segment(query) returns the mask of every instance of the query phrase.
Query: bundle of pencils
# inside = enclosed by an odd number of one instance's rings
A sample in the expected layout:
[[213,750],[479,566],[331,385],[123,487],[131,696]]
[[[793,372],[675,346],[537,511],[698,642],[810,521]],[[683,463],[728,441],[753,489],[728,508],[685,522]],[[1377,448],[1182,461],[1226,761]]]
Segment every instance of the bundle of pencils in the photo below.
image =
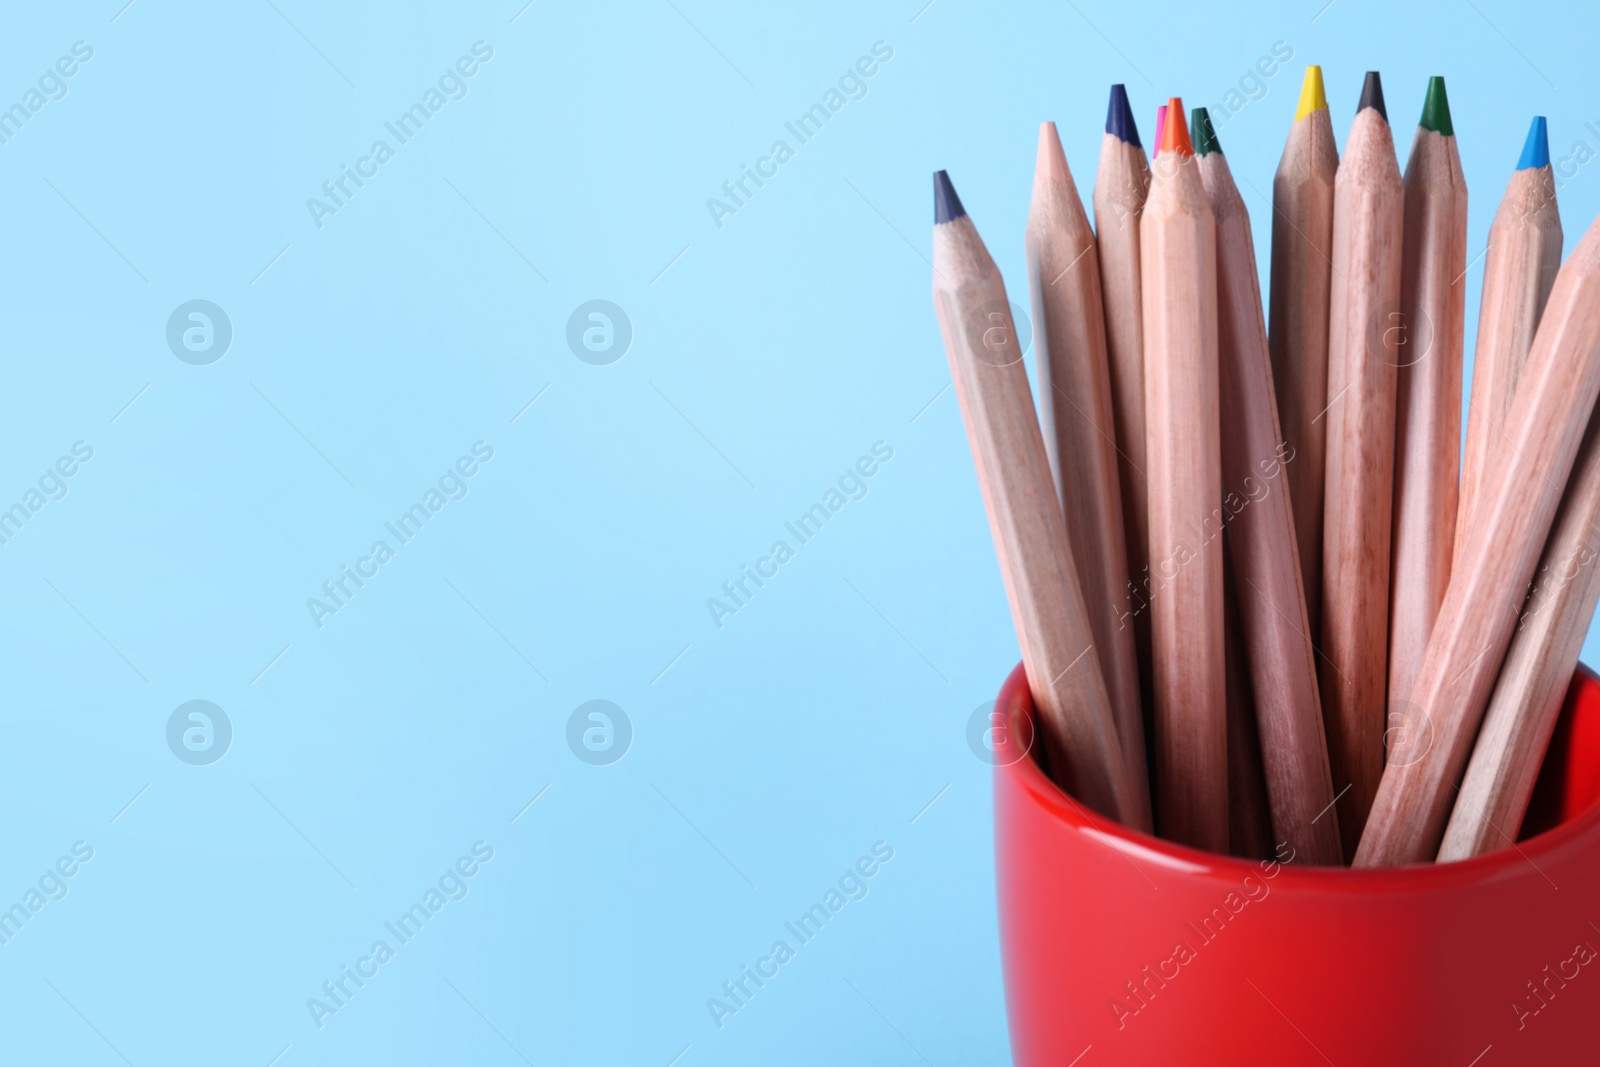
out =
[[1248,210],[1205,108],[1185,122],[1180,98],[1160,107],[1154,151],[1147,159],[1124,86],[1112,86],[1089,223],[1054,124],[1042,125],[1025,244],[1034,331],[1037,410],[1001,276],[945,171],[935,174],[934,300],[1044,740],[1041,761],[1062,788],[1104,816],[1192,847],[1259,858],[1288,846],[1299,863],[1374,866],[1465,858],[1515,843],[1600,591],[1600,225],[1596,225],[1565,263],[1544,118],[1535,118],[1488,237],[1464,459],[1460,458],[1468,197],[1443,79],[1431,78],[1403,175],[1378,74],[1367,73],[1341,161],[1319,67],[1309,68],[1273,185],[1269,295],[1263,302]]

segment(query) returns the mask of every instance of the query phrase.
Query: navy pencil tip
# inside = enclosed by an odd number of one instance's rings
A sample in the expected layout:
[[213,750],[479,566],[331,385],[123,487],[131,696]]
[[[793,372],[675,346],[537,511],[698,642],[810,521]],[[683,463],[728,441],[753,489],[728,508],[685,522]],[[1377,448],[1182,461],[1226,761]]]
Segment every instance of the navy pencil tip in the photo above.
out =
[[1377,111],[1382,118],[1387,122],[1387,115],[1380,75],[1375,71],[1368,71],[1365,76],[1362,90],[1358,106],[1358,111],[1369,107]]
[[946,171],[940,170],[934,173],[934,190],[935,224],[947,223],[967,215]]
[[1124,142],[1137,147],[1142,147],[1133,113],[1129,102],[1124,84],[1119,83],[1111,86],[1105,132],[1114,135]]

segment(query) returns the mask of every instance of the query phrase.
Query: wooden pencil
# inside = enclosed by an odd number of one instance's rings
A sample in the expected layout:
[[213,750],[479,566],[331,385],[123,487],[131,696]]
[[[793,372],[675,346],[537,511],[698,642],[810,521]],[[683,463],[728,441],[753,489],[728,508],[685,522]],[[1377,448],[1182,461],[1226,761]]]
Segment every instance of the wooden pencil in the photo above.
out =
[[1131,582],[1122,601],[1124,618],[1134,629],[1148,745],[1152,733],[1150,617],[1148,611],[1148,506],[1145,467],[1145,435],[1140,272],[1139,224],[1150,182],[1150,172],[1124,86],[1112,85],[1093,196],[1097,251],[1101,281],[1120,489],[1126,529],[1126,560]]
[[1163,140],[1141,224],[1141,273],[1151,565],[1157,828],[1164,837],[1198,848],[1224,853],[1228,839],[1226,714],[1219,428],[1215,228],[1182,116],[1181,99],[1169,100]]
[[1158,106],[1155,124],[1155,137],[1153,143],[1151,157],[1152,161],[1159,156],[1162,149],[1165,130],[1165,125],[1169,104],[1162,104]]
[[1123,609],[1129,591],[1125,524],[1119,484],[1099,266],[1095,240],[1053,122],[1042,123],[1025,245],[1044,443],[1061,501],[1098,658],[1109,696],[1134,803],[1126,823],[1147,833],[1152,830],[1140,684],[1133,626]]
[[[1600,517],[1600,451],[1596,441],[1600,420],[1592,416],[1529,595],[1496,682],[1437,856],[1441,862],[1475,855],[1514,843],[1600,592],[1600,567],[1593,566],[1600,543],[1590,528]],[[1489,235],[1456,538],[1459,553],[1488,451],[1502,445],[1498,437],[1559,264],[1563,238],[1549,158],[1546,120],[1534,117],[1519,161],[1499,207]]]
[[1454,570],[1409,701],[1410,724],[1402,743],[1390,747],[1388,763],[1356,856],[1357,866],[1390,866],[1435,858],[1455,792],[1518,616],[1600,389],[1600,226],[1592,226],[1559,273],[1516,388],[1504,429],[1504,447],[1493,448],[1458,566]]
[[1462,471],[1454,552],[1459,554],[1489,451],[1500,446],[1498,431],[1508,413],[1513,392],[1560,264],[1563,237],[1549,157],[1546,121],[1541,115],[1533,120],[1522,154],[1489,231]]
[[1237,574],[1225,550],[1224,557],[1225,589],[1225,629],[1229,826],[1229,852],[1242,858],[1266,859],[1275,853],[1254,699],[1238,609]]
[[1297,110],[1274,178],[1270,274],[1269,344],[1282,434],[1290,456],[1287,468],[1311,639],[1316,642],[1320,609],[1327,388],[1327,365],[1334,187],[1338,158],[1321,68],[1308,65]]
[[1461,434],[1467,197],[1443,79],[1432,77],[1406,167],[1401,308],[1405,343],[1400,347],[1396,419],[1388,683],[1389,708],[1403,715],[1450,575],[1456,532]]
[[1330,761],[1343,845],[1348,856],[1359,839],[1383,771],[1389,577],[1396,378],[1396,341],[1392,316],[1398,316],[1404,192],[1377,72],[1368,73],[1335,182],[1332,279],[1330,290],[1327,426],[1319,674]]
[[933,297],[1042,733],[1052,775],[1063,788],[1098,812],[1127,823],[1137,809],[1122,760],[1107,689],[1093,648],[1094,638],[1040,430],[1003,280],[944,171],[934,179]]
[[1536,574],[1532,592],[1521,613],[1468,763],[1437,857],[1440,862],[1462,859],[1514,844],[1600,596],[1600,419],[1593,413]]
[[1246,661],[1249,667],[1274,839],[1291,847],[1302,863],[1331,866],[1343,863],[1337,820],[1328,812],[1334,801],[1319,695],[1314,650],[1310,640],[1290,492],[1284,479],[1284,439],[1280,429],[1249,216],[1205,108],[1194,110],[1192,137],[1198,171],[1215,221],[1222,504]]

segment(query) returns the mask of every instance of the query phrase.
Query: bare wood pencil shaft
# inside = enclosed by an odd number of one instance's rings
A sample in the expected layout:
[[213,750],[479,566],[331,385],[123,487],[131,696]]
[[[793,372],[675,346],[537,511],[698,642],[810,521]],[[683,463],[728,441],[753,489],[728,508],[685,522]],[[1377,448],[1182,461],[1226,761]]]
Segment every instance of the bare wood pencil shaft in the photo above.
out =
[[1459,473],[1467,193],[1454,137],[1418,127],[1408,161],[1405,180],[1405,227],[1401,299],[1405,330],[1398,374],[1391,579],[1389,675],[1388,697],[1391,710],[1405,714],[1403,703],[1411,692],[1449,577],[1455,544]]
[[1350,787],[1337,805],[1342,843],[1348,855],[1358,841],[1383,770],[1389,575],[1396,380],[1395,327],[1399,311],[1403,189],[1388,125],[1376,109],[1366,107],[1357,113],[1336,178],[1328,362],[1327,452],[1326,460],[1319,674],[1335,793]]
[[1514,170],[1489,232],[1463,461],[1454,552],[1459,555],[1490,451],[1504,446],[1498,435],[1508,413],[1517,380],[1523,366],[1560,263],[1563,237],[1552,172],[1547,166]]
[[1263,755],[1256,719],[1256,713],[1237,602],[1237,571],[1230,564],[1225,551],[1225,648],[1226,658],[1229,831],[1229,852],[1244,858],[1262,859],[1273,855],[1274,847],[1263,765]]
[[1464,768],[1529,582],[1539,558],[1600,388],[1600,227],[1592,227],[1558,275],[1518,385],[1505,426],[1506,448],[1493,450],[1470,528],[1409,701],[1412,721],[1401,744],[1394,745],[1356,859],[1360,866],[1388,866],[1431,859],[1436,855],[1459,776]]
[[1096,244],[1053,123],[1041,127],[1038,162],[1025,241],[1044,442],[1060,495],[1101,670],[1105,680],[1135,805],[1127,823],[1146,832],[1152,831],[1141,694],[1132,618],[1125,610],[1128,580],[1124,519],[1118,473]]
[[1534,581],[1534,588],[1522,611],[1498,677],[1437,857],[1441,862],[1468,857],[1511,845],[1516,839],[1600,595],[1600,418],[1592,415]]
[[1141,287],[1140,221],[1149,188],[1150,172],[1144,149],[1109,133],[1104,135],[1093,195],[1097,249],[1101,279],[1120,487],[1126,530],[1128,572],[1132,583],[1122,603],[1134,626],[1142,689],[1147,711],[1151,708],[1153,676],[1148,603],[1148,516]]
[[1197,162],[1216,223],[1220,404],[1223,505],[1228,514],[1228,547],[1253,694],[1274,837],[1313,865],[1341,865],[1343,858],[1336,819],[1322,816],[1334,799],[1323,725],[1314,653],[1310,639],[1290,495],[1284,480],[1284,439],[1280,431],[1248,212],[1220,150],[1199,155]]
[[1311,637],[1315,640],[1320,611],[1327,390],[1334,186],[1338,159],[1328,108],[1321,107],[1293,123],[1274,179],[1271,259],[1269,341],[1283,439],[1290,447],[1288,473]]
[[[1158,161],[1141,224],[1141,244],[1149,517],[1158,831],[1172,840],[1213,851],[1226,851],[1228,834],[1222,548],[1214,222],[1192,156],[1167,148]],[[1169,125],[1183,120],[1169,114]]]
[[1002,279],[968,216],[935,225],[933,295],[959,400],[1053,775],[1067,790],[1099,812],[1125,822],[1135,808],[1122,760],[1108,696],[1101,673],[1060,503],[1055,490]]

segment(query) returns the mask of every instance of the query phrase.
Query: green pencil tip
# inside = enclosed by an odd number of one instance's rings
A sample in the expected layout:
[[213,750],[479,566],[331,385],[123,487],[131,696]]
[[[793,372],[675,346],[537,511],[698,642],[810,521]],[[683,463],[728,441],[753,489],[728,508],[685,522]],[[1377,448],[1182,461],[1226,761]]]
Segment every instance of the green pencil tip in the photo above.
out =
[[1435,76],[1430,78],[1421,118],[1418,124],[1424,129],[1449,137],[1453,136],[1453,128],[1444,80],[1441,76]]
[[1214,152],[1220,155],[1222,151],[1207,109],[1203,106],[1192,109],[1191,135],[1194,151],[1198,156],[1204,156]]

